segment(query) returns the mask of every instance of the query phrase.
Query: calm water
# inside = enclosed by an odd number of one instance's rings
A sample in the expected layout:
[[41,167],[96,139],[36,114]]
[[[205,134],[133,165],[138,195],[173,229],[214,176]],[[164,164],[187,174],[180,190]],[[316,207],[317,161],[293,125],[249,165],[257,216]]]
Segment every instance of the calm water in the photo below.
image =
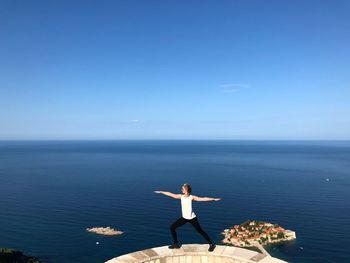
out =
[[[180,193],[180,187],[185,182],[191,183],[194,195],[224,198],[219,202],[198,202],[193,205],[202,226],[216,242],[220,242],[222,230],[232,225],[241,223],[247,219],[266,220],[297,232],[297,241],[267,248],[272,255],[293,262],[350,262],[350,142],[316,142],[222,141],[130,141],[68,142],[0,142],[0,247],[12,247],[40,257],[46,262],[64,263],[101,262],[124,253],[172,243],[168,226],[180,216],[180,201],[161,195],[154,194],[153,190],[164,190]],[[85,232],[85,227],[110,226],[126,231],[123,235],[115,237],[104,237]],[[181,243],[204,243],[203,239],[188,224],[177,230]]]

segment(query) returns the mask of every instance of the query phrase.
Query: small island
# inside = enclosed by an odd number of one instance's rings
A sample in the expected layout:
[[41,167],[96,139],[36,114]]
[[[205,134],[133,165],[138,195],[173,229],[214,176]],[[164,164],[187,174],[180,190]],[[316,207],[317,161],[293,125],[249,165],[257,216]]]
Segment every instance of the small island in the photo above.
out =
[[240,225],[235,225],[228,229],[225,229],[222,234],[226,237],[221,241],[226,244],[231,244],[235,246],[244,247],[248,247],[255,246],[256,243],[263,245],[296,239],[296,235],[294,231],[286,230],[278,225],[266,222],[252,220],[248,220]]
[[108,226],[109,227],[97,227],[89,228],[85,229],[89,232],[90,232],[103,235],[109,236],[113,236],[122,234],[123,232],[112,228]]

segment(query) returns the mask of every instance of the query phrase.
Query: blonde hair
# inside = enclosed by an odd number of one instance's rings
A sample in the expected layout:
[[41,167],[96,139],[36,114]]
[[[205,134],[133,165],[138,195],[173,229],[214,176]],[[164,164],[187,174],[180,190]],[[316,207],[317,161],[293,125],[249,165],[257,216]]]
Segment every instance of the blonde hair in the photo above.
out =
[[186,184],[183,184],[183,186],[190,195],[192,190],[192,189],[190,185],[188,183],[184,183]]

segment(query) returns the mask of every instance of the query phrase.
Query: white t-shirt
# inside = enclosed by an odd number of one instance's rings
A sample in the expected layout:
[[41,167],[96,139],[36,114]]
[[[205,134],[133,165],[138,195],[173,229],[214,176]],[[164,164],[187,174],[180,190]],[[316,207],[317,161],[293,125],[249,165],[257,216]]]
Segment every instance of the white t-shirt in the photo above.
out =
[[182,213],[182,217],[186,219],[192,219],[196,217],[195,213],[192,210],[192,195],[190,195],[187,197],[186,197],[183,195],[181,195],[181,203]]

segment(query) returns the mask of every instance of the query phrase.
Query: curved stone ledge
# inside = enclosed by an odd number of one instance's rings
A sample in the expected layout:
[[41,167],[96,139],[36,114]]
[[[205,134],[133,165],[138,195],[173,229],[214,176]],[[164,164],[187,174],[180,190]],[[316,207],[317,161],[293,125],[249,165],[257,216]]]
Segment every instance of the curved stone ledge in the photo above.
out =
[[272,257],[260,246],[261,253],[246,249],[237,247],[217,245],[213,252],[208,252],[208,244],[188,244],[186,245],[182,245],[180,249],[170,249],[166,246],[158,247],[135,252],[120,256],[107,261],[106,263],[258,263],[285,263],[287,262]]

